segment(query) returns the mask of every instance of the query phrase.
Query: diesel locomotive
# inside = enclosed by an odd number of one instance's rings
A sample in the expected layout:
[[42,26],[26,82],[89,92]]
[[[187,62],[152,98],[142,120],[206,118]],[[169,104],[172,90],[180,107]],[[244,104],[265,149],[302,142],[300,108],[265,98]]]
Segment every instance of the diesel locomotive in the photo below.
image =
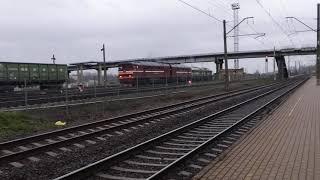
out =
[[212,72],[207,69],[202,69],[198,68],[193,70],[192,68],[182,65],[178,64],[171,64],[152,62],[128,62],[120,64],[119,69],[118,76],[120,84],[126,86],[135,86],[138,84],[153,84],[158,83],[156,84],[162,83],[161,84],[185,82],[186,83],[190,82],[194,80],[212,80]]

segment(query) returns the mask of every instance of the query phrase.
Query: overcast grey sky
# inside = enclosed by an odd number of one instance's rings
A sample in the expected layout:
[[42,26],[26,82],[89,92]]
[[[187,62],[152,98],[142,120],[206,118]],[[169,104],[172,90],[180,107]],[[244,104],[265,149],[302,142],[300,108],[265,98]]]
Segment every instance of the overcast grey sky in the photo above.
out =
[[[176,0],[0,0],[0,61],[8,61],[51,62],[50,58],[54,52],[58,63],[68,63],[102,59],[100,50],[102,43],[107,43],[107,60],[114,60],[131,58],[161,56],[202,53],[219,52],[223,51],[222,30],[222,23],[217,21],[202,14]],[[293,46],[297,47],[306,46],[314,46],[316,42],[315,32],[300,33],[287,36],[297,30],[307,30],[304,26],[294,21],[286,21],[285,16],[295,16],[314,28],[316,27],[316,5],[320,0],[204,0],[184,0],[187,2],[211,14],[218,19],[232,21],[232,11],[230,5],[235,2],[239,2],[241,7],[240,12],[240,17],[255,16],[254,21],[242,24],[240,28],[241,33],[252,33],[256,32],[266,33],[266,37],[262,38],[258,41],[251,37],[240,37],[240,50],[271,49],[274,45],[278,48]],[[250,71],[263,68],[263,64],[259,63],[248,64],[249,60],[244,60],[239,63]],[[233,49],[233,40],[229,39],[229,51]]]

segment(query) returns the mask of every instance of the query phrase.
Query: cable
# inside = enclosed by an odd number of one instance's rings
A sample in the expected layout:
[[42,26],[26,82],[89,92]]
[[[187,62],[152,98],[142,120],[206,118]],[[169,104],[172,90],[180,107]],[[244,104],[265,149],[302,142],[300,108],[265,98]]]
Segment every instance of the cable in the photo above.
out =
[[[233,16],[233,14],[229,11],[230,9],[225,7],[226,4],[217,2],[213,2],[212,0],[206,0],[211,4],[212,4],[216,6],[219,6],[218,8],[221,9],[219,8],[220,6],[222,9],[223,10],[230,15]],[[214,4],[215,3],[217,4]]]
[[291,38],[290,37],[283,28],[273,17],[270,12],[268,12],[265,8],[260,2],[259,0],[255,0],[258,4],[265,12],[273,22],[281,31],[283,33],[284,33],[294,47],[295,45]]
[[199,8],[192,5],[182,0],[176,0],[190,7],[195,10],[196,10],[201,13],[206,15],[214,19],[219,22],[223,22],[223,21],[219,19],[214,16],[213,16],[210,14],[200,9]]
[[[212,18],[217,21],[219,22],[223,22],[223,21],[212,15],[208,13],[203,10],[202,10],[199,8],[188,3],[183,0],[176,0],[186,5],[199,12],[206,15],[211,18]],[[263,45],[265,45],[264,43],[259,40],[252,37],[252,38]],[[226,24],[227,26],[231,27],[233,26],[231,26],[227,24]]]
[[[248,27],[253,31],[258,34],[259,32],[253,28],[249,23],[248,26]],[[255,38],[256,40],[266,47],[267,47],[267,46],[264,42],[260,40]],[[265,36],[263,37],[267,40],[265,41],[271,41]],[[271,47],[273,47],[272,45]],[[268,46],[268,48],[269,48],[269,47]]]

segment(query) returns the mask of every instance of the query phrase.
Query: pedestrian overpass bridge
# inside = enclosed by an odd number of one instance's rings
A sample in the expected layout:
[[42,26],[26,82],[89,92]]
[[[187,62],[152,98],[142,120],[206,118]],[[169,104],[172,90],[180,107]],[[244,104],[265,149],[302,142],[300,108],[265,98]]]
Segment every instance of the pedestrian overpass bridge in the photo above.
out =
[[[112,68],[117,67],[121,64],[126,62],[143,61],[148,61],[164,63],[177,64],[190,63],[211,62],[215,62],[217,65],[217,71],[222,68],[223,61],[224,57],[224,53],[222,52],[220,53],[209,53],[188,55],[172,56],[161,57],[145,58],[140,58],[119,60],[106,62],[106,64],[100,61],[91,61],[75,63],[69,65],[68,70],[69,72],[73,71],[77,71],[79,76],[83,76],[83,70],[94,69],[98,71],[98,77],[104,69]],[[303,47],[301,48],[288,48],[275,50],[271,49],[267,50],[243,51],[235,52],[228,52],[227,56],[229,60],[230,59],[241,59],[256,58],[275,57],[277,63],[278,69],[278,75],[280,79],[288,78],[288,74],[287,67],[285,61],[285,56],[310,55],[316,55],[317,47]]]

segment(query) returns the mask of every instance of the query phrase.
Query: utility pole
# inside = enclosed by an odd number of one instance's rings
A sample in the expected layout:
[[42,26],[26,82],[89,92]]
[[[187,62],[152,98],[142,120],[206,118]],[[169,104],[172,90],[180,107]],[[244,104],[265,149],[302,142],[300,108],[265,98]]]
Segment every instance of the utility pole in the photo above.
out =
[[[224,46],[224,51],[225,67],[225,90],[228,91],[229,89],[229,72],[228,67],[227,46],[227,35],[230,33],[236,28],[243,22],[248,19],[251,19],[255,17],[247,17],[243,19],[230,30],[227,33],[226,30],[226,20],[223,20],[223,30]],[[258,34],[246,34],[244,35],[238,35],[241,36],[256,35]],[[231,37],[233,36],[228,36]],[[261,35],[260,33],[259,35]]]
[[227,40],[226,25],[226,20],[223,20],[223,27],[224,43],[224,52],[225,68],[225,90],[228,91],[229,89],[229,75],[228,64],[227,49]]
[[290,61],[290,56],[288,56],[288,76],[290,77],[291,76],[291,72]]
[[103,66],[104,70],[104,87],[106,88],[107,75],[106,72],[106,66],[105,51],[105,46],[103,43],[103,48],[100,50],[103,52],[103,56],[104,68]]
[[320,85],[320,4],[318,4],[317,7],[317,56],[316,69],[317,85]]
[[25,78],[24,81],[24,88],[25,102],[25,108],[28,109],[28,97],[27,86],[27,82]]
[[274,52],[273,56],[274,54],[273,63],[273,70],[274,80],[276,80],[276,77],[275,66],[276,52],[275,46],[274,48]]

